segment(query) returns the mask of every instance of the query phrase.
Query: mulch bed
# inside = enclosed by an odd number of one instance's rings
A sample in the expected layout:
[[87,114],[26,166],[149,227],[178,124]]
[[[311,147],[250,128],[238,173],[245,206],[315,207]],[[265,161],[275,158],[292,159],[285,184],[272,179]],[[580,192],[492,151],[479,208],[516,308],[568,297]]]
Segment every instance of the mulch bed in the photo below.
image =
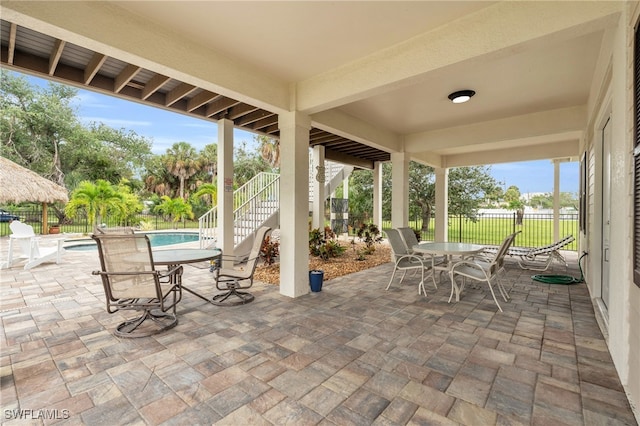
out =
[[[365,246],[364,243],[355,242],[355,251],[350,241],[341,241],[340,244],[348,248],[341,257],[331,258],[325,261],[318,257],[309,256],[309,270],[319,269],[324,271],[324,281],[341,276],[368,269],[391,261],[391,251],[390,246],[384,243],[376,244],[374,254],[366,255],[364,260],[357,260],[358,255]],[[261,265],[257,267],[254,276],[255,280],[270,284],[279,285],[280,279],[279,263],[275,263],[272,265]]]

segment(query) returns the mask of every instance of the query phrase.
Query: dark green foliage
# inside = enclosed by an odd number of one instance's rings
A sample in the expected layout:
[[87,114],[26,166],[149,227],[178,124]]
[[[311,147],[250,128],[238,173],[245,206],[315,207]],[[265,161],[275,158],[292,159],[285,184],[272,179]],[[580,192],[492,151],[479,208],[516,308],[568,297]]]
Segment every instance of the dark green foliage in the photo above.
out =
[[270,236],[266,236],[261,246],[260,252],[260,256],[266,265],[271,265],[275,263],[276,259],[279,255],[279,242],[271,240]]
[[328,228],[330,235],[334,235],[334,237],[329,237],[323,232],[316,228],[309,232],[309,248],[311,255],[319,257],[325,260],[327,260],[332,257],[339,257],[346,251],[346,247],[343,246],[335,239],[335,234]]
[[357,236],[366,244],[365,254],[372,254],[375,250],[375,243],[379,243],[383,240],[380,234],[380,231],[376,225],[372,223],[368,224],[362,223],[357,231]]

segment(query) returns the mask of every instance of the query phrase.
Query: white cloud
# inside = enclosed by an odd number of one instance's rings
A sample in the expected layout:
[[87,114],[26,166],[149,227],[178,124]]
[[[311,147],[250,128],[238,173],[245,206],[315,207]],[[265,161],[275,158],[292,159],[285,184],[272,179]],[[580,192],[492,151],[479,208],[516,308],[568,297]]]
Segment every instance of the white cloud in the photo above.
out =
[[151,121],[134,120],[118,119],[114,119],[102,117],[88,117],[84,116],[86,117],[82,117],[82,120],[88,123],[91,122],[103,123],[108,126],[115,128],[142,127],[146,127],[154,125]]
[[86,91],[81,89],[74,98],[74,102],[77,106],[81,106],[85,108],[96,108],[111,109],[112,105],[106,100],[104,96]]

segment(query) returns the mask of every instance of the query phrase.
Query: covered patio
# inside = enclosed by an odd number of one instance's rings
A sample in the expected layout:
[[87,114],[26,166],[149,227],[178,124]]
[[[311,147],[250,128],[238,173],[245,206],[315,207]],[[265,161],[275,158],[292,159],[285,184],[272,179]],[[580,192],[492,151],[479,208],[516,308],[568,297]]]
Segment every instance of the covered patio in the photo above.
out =
[[[0,6],[1,66],[212,121],[218,124],[218,188],[233,179],[233,129],[238,127],[279,139],[281,154],[279,217],[282,229],[280,288],[264,290],[285,317],[270,327],[262,314],[257,325],[220,319],[216,333],[232,336],[205,346],[207,362],[218,364],[215,348],[235,340],[234,357],[243,345],[235,338],[255,327],[267,336],[284,323],[285,347],[281,362],[292,356],[298,363],[308,338],[297,344],[297,323],[314,314],[324,318],[328,311],[309,310],[308,265],[309,148],[313,148],[319,165],[325,159],[374,170],[373,221],[381,220],[381,163],[392,162],[392,227],[407,225],[410,160],[434,167],[436,177],[436,241],[447,241],[448,169],[472,165],[544,159],[581,161],[579,250],[588,252],[585,268],[586,285],[567,288],[556,307],[556,289],[522,284],[527,315],[545,315],[536,332],[538,360],[549,368],[551,379],[567,358],[574,358],[575,366],[556,374],[573,373],[575,387],[536,381],[528,403],[530,416],[521,422],[547,423],[536,416],[567,396],[558,412],[565,421],[590,422],[591,411],[607,417],[609,402],[592,402],[592,369],[611,354],[615,366],[604,376],[620,378],[634,408],[640,407],[640,197],[640,52],[639,1],[357,2],[191,2],[187,8],[183,2],[3,1]],[[441,288],[434,299],[406,301],[423,309],[419,314],[396,305],[379,320],[372,348],[410,348],[421,343],[422,332],[405,341],[385,340],[389,317],[417,316],[404,331],[417,332],[436,305],[434,323],[464,333],[470,322],[475,337],[491,329],[491,319],[476,329],[472,322],[487,315],[480,304],[457,316],[469,300],[454,306],[438,302]],[[233,251],[232,192],[226,190],[218,199],[218,244],[227,254]],[[47,342],[38,339],[38,323],[25,314],[26,322],[5,320],[4,333],[13,332],[50,358]],[[413,288],[389,295],[364,281],[348,283],[369,306],[393,302],[395,296],[418,297]],[[593,308],[603,320],[598,323],[606,339],[585,351],[576,345],[584,339],[581,313]],[[440,394],[459,388],[457,368],[444,392],[433,395],[425,390],[419,404],[443,404],[447,410],[430,407],[429,414],[451,416],[458,405]],[[249,377],[239,364],[209,387],[195,379],[197,390],[215,394],[217,383],[230,383],[224,401],[234,400],[233,385]],[[497,365],[488,391],[479,385],[477,407],[491,408],[492,392],[503,380]],[[118,344],[121,364],[129,358],[145,359],[145,351],[126,341]],[[60,271],[70,281],[44,281],[65,291],[76,279],[85,280],[86,269]],[[512,345],[524,314],[509,311],[493,321],[513,320],[513,331],[506,332]],[[77,319],[92,310],[80,305],[74,294],[63,314]],[[116,383],[92,393],[94,399],[116,399],[122,392]],[[447,96],[462,89],[478,92],[467,104],[452,104]],[[282,385],[274,389],[286,396],[270,409],[290,399],[305,405],[293,387]],[[63,317],[54,304],[44,305],[52,318],[71,328],[79,326]],[[183,339],[165,353],[187,353],[197,339]],[[327,328],[326,335],[358,338],[338,324]],[[69,333],[60,350],[86,345]],[[480,350],[476,341],[458,362],[463,366]],[[326,381],[370,350],[357,347],[361,354],[327,375]],[[173,371],[161,361],[147,361],[151,371]],[[343,327],[362,327],[371,324],[363,315]],[[200,315],[210,318],[199,310],[186,314],[180,329]],[[19,274],[14,282],[29,287],[34,278]],[[90,368],[79,366],[67,374],[92,375]],[[547,388],[563,391],[542,403]],[[297,377],[318,359],[289,373]],[[528,355],[512,353],[514,363]],[[111,384],[111,375],[103,373],[104,384]],[[345,348],[364,344],[346,340]],[[598,398],[613,394],[599,388]],[[492,338],[497,351],[503,340]],[[297,410],[281,409],[294,417]],[[276,384],[273,376],[262,383]],[[625,394],[613,385],[617,397]],[[400,391],[388,403],[391,408]]]
[[[632,425],[636,422],[598,326],[586,285],[551,285],[536,283],[511,260],[506,268],[512,300],[503,304],[504,313],[498,313],[487,288],[466,289],[459,303],[447,303],[450,287],[445,279],[436,291],[428,285],[428,298],[417,294],[417,280],[412,277],[384,292],[392,267],[391,263],[326,282],[322,292],[291,299],[280,294],[276,286],[257,283],[254,303],[233,308],[212,306],[187,293],[178,308],[179,326],[150,338],[120,340],[112,334],[121,314],[106,314],[101,282],[90,272],[99,266],[97,253],[67,251],[63,264],[48,264],[26,272],[17,267],[3,273],[0,280],[1,356],[1,382],[3,417],[9,425],[22,412],[22,419],[40,418],[47,424],[63,419],[73,424],[334,424],[338,425],[391,424],[561,424],[580,425],[607,424]],[[188,267],[183,278],[200,292],[214,291],[209,270]],[[578,276],[576,254],[568,253],[571,273]]]

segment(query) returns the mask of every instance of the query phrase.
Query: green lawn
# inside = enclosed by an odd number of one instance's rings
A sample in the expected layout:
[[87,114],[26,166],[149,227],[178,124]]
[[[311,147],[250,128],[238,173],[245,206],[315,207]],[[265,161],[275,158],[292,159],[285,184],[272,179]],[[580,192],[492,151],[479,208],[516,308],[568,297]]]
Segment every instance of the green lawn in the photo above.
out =
[[[522,231],[516,238],[514,246],[537,247],[553,244],[553,220],[537,218],[524,218],[522,225],[514,225],[513,218],[484,217],[475,222],[462,218],[451,216],[448,222],[448,240],[481,244],[486,245],[499,245],[507,235],[513,232]],[[570,235],[578,237],[578,220],[576,219],[560,220],[560,238]],[[434,222],[431,221],[429,232],[422,234],[422,240],[429,241],[434,240]],[[421,228],[422,220],[410,221],[409,226],[417,230]],[[570,250],[577,250],[577,240],[564,248]],[[383,229],[391,227],[391,221],[383,221]]]

